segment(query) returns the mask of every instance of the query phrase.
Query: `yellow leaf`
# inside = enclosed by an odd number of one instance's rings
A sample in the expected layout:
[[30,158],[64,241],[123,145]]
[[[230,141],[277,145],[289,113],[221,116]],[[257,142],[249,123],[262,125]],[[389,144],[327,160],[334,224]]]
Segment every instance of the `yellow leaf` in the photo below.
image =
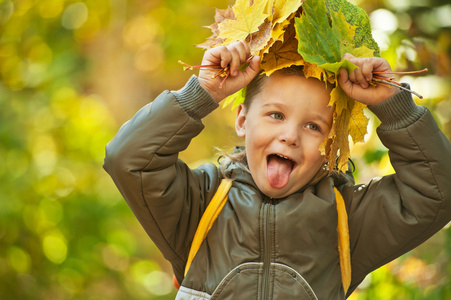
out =
[[290,20],[286,19],[285,21],[277,23],[274,25],[271,33],[272,37],[275,41],[281,40],[283,43],[283,38],[285,31],[286,27],[290,24]]
[[361,47],[357,48],[353,48],[349,53],[356,57],[362,58],[367,57],[374,57],[374,50],[371,49],[363,45]]
[[304,66],[303,72],[306,78],[311,77],[312,77],[316,78],[320,80],[323,80],[323,76],[325,73],[324,69],[323,69],[319,67],[315,64],[311,64],[306,62]]
[[352,100],[352,104],[350,108],[350,121],[348,127],[348,131],[353,141],[353,143],[364,142],[364,137],[367,133],[367,127],[369,120],[364,114],[364,108],[367,106],[357,101]]
[[320,147],[320,151],[324,153],[326,148],[325,145],[327,141],[331,144],[330,149],[329,163],[332,169],[335,167],[336,163],[335,159],[339,153],[339,158],[337,167],[342,171],[346,171],[349,157],[350,157],[349,136],[351,136],[353,142],[355,143],[364,141],[364,137],[367,132],[368,119],[364,114],[363,109],[367,106],[348,97],[341,88],[342,87],[338,86],[332,90],[329,105],[335,106],[332,128],[327,138]]
[[265,11],[268,0],[256,0],[251,4],[250,0],[238,0],[232,8],[235,16],[235,20],[226,19],[218,25],[220,33],[218,38],[227,40],[225,43],[232,43],[236,41],[244,40],[251,34],[258,31],[259,27],[269,15]]
[[346,171],[347,169],[348,159],[350,155],[349,141],[347,129],[349,123],[349,119],[350,115],[348,110],[344,110],[341,114],[337,116],[337,118],[334,122],[335,129],[336,134],[331,147],[330,159],[334,158],[333,159],[332,166],[335,166],[335,159],[339,153],[337,166],[339,170]]
[[265,47],[271,39],[271,29],[272,27],[270,22],[264,22],[259,28],[258,32],[253,33],[249,38],[249,43],[252,55],[259,55],[261,50],[261,49],[266,48]]
[[209,49],[213,47],[224,43],[225,39],[221,39],[217,37],[220,33],[219,28],[219,23],[220,23],[226,20],[233,20],[235,19],[235,15],[232,8],[230,6],[226,9],[216,9],[215,17],[215,23],[211,25],[206,27],[211,29],[213,33],[213,35],[208,38],[207,41],[201,44],[195,45],[195,46],[200,48]]
[[338,84],[331,92],[330,95],[330,99],[329,106],[331,106],[335,105],[335,110],[338,115],[340,115],[344,109],[347,109],[348,101],[349,98],[344,92]]
[[272,20],[274,24],[282,22],[288,19],[291,14],[297,11],[304,1],[305,0],[275,0],[274,3],[274,13],[273,20]]

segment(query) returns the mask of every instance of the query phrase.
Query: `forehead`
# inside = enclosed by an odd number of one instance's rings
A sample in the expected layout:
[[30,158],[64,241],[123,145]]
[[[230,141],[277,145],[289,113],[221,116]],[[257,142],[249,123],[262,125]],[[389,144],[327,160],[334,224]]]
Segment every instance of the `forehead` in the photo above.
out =
[[330,98],[330,91],[332,90],[332,86],[315,78],[307,78],[300,74],[294,74],[274,73],[274,74],[265,79],[262,86],[262,91],[261,95],[264,100],[275,100],[283,102],[287,102],[292,104],[296,103],[301,104],[305,102],[317,103],[321,106],[327,106]]

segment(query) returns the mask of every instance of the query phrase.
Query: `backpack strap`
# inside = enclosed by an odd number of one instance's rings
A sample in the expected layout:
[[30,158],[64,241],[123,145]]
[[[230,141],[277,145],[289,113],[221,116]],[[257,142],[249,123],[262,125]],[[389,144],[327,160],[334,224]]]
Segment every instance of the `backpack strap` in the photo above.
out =
[[200,222],[196,231],[194,237],[190,250],[185,268],[184,275],[186,275],[196,254],[207,235],[212,226],[228,199],[228,192],[232,185],[232,181],[228,179],[223,179],[220,184],[217,191],[208,205],[207,208],[201,218]]
[[340,262],[342,282],[343,287],[346,295],[350,285],[351,281],[351,270],[350,247],[350,242],[349,231],[348,218],[344,200],[341,194],[338,189],[334,186],[334,191],[336,199],[338,218],[337,233],[338,231],[338,246]]
[[[185,267],[185,271],[184,275],[186,276],[192,262],[202,243],[205,239],[209,231],[228,199],[228,193],[232,185],[232,181],[227,179],[223,179],[220,184],[217,191],[210,202],[207,208],[202,216],[194,237],[190,250],[187,262]],[[337,228],[338,236],[338,248],[339,252],[342,283],[346,294],[351,282],[351,269],[350,250],[348,218],[344,201],[342,196],[338,189],[334,187],[334,191],[336,199],[338,216],[338,224]]]

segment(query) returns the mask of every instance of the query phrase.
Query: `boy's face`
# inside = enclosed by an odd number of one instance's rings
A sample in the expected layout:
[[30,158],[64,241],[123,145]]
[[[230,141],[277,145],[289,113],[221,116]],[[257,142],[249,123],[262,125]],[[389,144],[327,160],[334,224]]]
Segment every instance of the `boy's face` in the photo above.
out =
[[333,107],[327,107],[329,100],[329,92],[325,87],[324,83],[312,78],[307,79],[303,77],[294,75],[288,76],[276,73],[267,78],[260,93],[256,95],[247,112],[242,104],[239,108],[235,125],[238,136],[245,137],[245,142],[248,165],[254,180],[261,191],[266,195],[272,198],[283,198],[299,190],[311,180],[325,161],[318,148],[329,133],[332,123]]

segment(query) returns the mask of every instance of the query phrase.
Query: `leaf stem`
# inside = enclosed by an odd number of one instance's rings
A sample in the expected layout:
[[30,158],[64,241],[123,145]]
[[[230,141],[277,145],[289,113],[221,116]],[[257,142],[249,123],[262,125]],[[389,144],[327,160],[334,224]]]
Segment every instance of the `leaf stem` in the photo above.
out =
[[375,78],[373,78],[372,81],[378,83],[385,85],[393,86],[401,89],[411,93],[417,96],[418,98],[423,99],[423,96],[419,94],[414,91],[408,89],[404,87],[398,83],[393,82],[381,79]]
[[219,65],[212,65],[214,64],[208,65],[196,65],[192,66],[183,62],[184,61],[179,60],[178,63],[184,65],[184,70],[191,70],[195,68],[199,68],[197,69],[204,68],[208,68],[208,70],[218,70],[223,68]]
[[373,74],[391,74],[404,75],[413,74],[424,73],[428,71],[428,69],[427,68],[423,68],[425,69],[414,71],[397,72],[391,71],[393,72],[373,72]]

